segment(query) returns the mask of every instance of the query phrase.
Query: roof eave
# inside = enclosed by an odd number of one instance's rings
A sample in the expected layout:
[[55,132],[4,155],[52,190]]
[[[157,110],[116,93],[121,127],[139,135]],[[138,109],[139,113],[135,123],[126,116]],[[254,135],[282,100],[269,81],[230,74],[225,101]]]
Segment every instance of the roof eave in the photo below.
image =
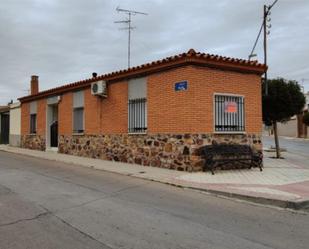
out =
[[235,63],[231,61],[224,61],[201,58],[191,57],[183,57],[176,60],[166,61],[162,60],[161,63],[157,62],[147,64],[143,67],[135,67],[128,70],[123,70],[116,72],[92,78],[75,83],[44,91],[34,95],[25,96],[18,99],[21,103],[30,101],[50,96],[61,94],[69,91],[81,89],[89,87],[91,83],[100,80],[105,80],[111,82],[132,78],[143,76],[159,72],[186,65],[194,65],[224,70],[234,71],[238,72],[256,74],[261,75],[267,70],[266,66],[261,64],[257,65],[252,65],[248,64],[242,65],[242,63]]

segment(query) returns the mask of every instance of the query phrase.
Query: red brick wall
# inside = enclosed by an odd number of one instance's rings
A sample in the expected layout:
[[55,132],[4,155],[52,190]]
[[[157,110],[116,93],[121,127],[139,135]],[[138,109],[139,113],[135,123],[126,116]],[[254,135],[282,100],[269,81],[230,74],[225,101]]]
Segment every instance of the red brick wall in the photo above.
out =
[[118,82],[116,83],[109,84],[108,89],[108,97],[104,98],[98,97],[91,95],[91,91],[90,88],[84,91],[84,100],[85,134],[96,134],[103,133],[107,134],[118,133],[127,133],[127,105],[128,87],[127,82]]
[[[261,85],[259,76],[252,74],[243,74],[235,72],[223,71],[204,68],[192,67],[190,66],[152,75],[148,77],[147,101],[148,101],[148,133],[209,133],[213,132],[213,99],[214,93],[229,93],[243,95],[245,96],[246,132],[250,133],[261,132],[262,123],[261,102]],[[188,91],[175,91],[174,86],[175,82],[188,80]]]
[[127,82],[119,82],[113,83],[108,85],[108,97],[102,100],[102,105],[101,132],[110,134],[115,133],[127,133],[128,129],[128,90],[128,86]]
[[[44,135],[45,137],[46,127],[46,101],[45,99],[41,99],[37,101],[37,135]],[[30,133],[30,102],[28,103],[22,103],[21,106],[21,135],[26,135]]]
[[[216,70],[198,67],[188,66],[151,75],[148,77],[147,88],[148,122],[148,133],[212,133],[214,128],[213,125],[213,93],[228,93],[245,95],[246,133],[261,133],[262,121],[261,98],[261,87],[260,78],[258,75]],[[90,87],[84,90],[84,102],[85,134],[97,134],[101,133],[106,134],[127,133],[127,122],[128,116],[127,112],[128,88],[128,83],[125,81],[108,84],[108,98],[100,98],[91,95]],[[72,134],[72,111],[73,92],[63,94],[58,107],[59,123],[59,135],[68,135]],[[38,103],[38,133],[45,136],[46,122],[46,101],[41,99]],[[22,111],[22,134],[29,134],[29,103],[23,103],[21,107]],[[175,82],[188,80],[188,90],[175,92],[174,87]]]
[[[128,87],[127,82],[116,82],[118,83],[113,83],[108,86],[108,97],[104,98],[93,96],[90,88],[84,89],[84,124],[85,134],[95,134],[106,133],[110,134],[115,133],[127,133],[127,111]],[[59,113],[59,135],[67,135],[72,133],[72,129],[73,111],[72,107],[73,103],[73,93],[67,93],[63,95],[58,107]]]
[[21,135],[26,135],[30,133],[30,103],[22,103],[21,106]]
[[62,95],[61,100],[58,105],[58,132],[60,136],[60,134],[67,135],[72,134],[73,127],[72,126],[72,117],[73,109],[72,111],[73,101],[73,96],[72,92],[70,92]]
[[46,99],[41,99],[37,101],[37,134],[45,136],[46,132]]
[[84,127],[86,135],[87,134],[98,134],[100,129],[100,120],[102,105],[102,99],[98,97],[95,97],[91,95],[91,89],[89,88],[84,90],[84,121],[85,127]]

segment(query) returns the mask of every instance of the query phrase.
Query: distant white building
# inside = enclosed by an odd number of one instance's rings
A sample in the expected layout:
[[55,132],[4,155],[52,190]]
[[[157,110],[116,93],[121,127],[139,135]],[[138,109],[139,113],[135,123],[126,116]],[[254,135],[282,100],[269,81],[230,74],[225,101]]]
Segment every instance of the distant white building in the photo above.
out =
[[305,110],[307,110],[308,112],[309,108],[309,93],[308,91],[305,95],[306,99],[306,103]]
[[[302,122],[303,118],[303,114],[301,114],[291,118],[290,120],[284,123],[278,123],[278,134],[279,136],[296,137],[305,137],[305,138],[309,136],[309,130],[307,126]],[[309,111],[309,92],[306,92],[308,93],[304,94],[306,98],[306,103],[304,107],[304,113]]]
[[10,120],[9,139],[9,144],[12,146],[20,147],[21,137],[21,113],[20,102],[18,102],[10,104]]
[[8,145],[19,147],[21,142],[21,109],[20,104],[21,103],[17,102],[16,103],[12,103],[6,106],[0,106],[0,144],[10,144]]

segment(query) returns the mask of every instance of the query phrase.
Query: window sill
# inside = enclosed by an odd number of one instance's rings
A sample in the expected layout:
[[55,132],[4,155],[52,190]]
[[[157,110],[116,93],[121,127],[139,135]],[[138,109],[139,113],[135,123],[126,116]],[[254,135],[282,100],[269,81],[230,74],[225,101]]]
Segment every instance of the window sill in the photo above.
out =
[[244,131],[214,131],[214,134],[248,134]]
[[36,136],[38,134],[36,133],[30,133],[27,135],[32,136]]
[[85,135],[83,131],[82,133],[72,133],[72,136],[81,136]]
[[128,135],[147,135],[147,132],[132,132],[134,133],[130,132],[129,131]]

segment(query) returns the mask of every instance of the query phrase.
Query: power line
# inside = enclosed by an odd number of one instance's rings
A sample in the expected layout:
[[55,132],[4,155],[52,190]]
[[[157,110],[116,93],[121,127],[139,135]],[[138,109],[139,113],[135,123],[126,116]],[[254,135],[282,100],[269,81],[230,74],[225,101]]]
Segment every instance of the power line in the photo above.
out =
[[[271,34],[270,33],[270,31],[267,31],[267,27],[269,29],[271,28],[271,24],[267,25],[267,21],[270,22],[271,20],[271,18],[268,19],[271,13],[270,11],[274,5],[279,1],[277,0],[276,0],[269,6],[264,5],[263,25],[264,33],[264,39],[263,43],[264,51],[264,65],[267,66],[267,35]],[[266,69],[264,74],[265,86],[265,94],[267,97],[268,93],[268,89],[267,74],[267,69]]]
[[[263,34],[264,38],[263,40],[264,60],[264,65],[267,66],[267,35],[271,34],[270,33],[269,29],[271,28],[271,24],[267,25],[268,24],[266,23],[271,21],[271,18],[269,17],[271,13],[270,11],[273,7],[278,1],[279,0],[275,0],[272,4],[268,6],[266,5],[263,6],[263,21],[256,39],[254,43],[254,45],[248,57],[249,60],[256,55],[254,52],[255,49],[261,34],[262,30],[264,31]],[[264,74],[265,90],[265,95],[268,95],[268,91],[267,74],[267,69],[266,69]]]
[[276,0],[272,3],[274,4],[272,4],[268,7],[268,11],[270,11],[270,9],[279,1],[277,0]]
[[[270,10],[278,1],[279,0],[275,0],[271,5],[267,7],[267,12],[265,13],[264,14],[263,20],[257,36],[255,40],[254,44],[250,53],[248,57],[249,61],[252,57],[257,56],[254,53],[254,51],[261,35],[262,31],[264,26],[265,18],[270,14]],[[265,16],[266,13],[266,17]]]
[[248,57],[249,61],[250,60],[252,56],[253,57],[256,55],[254,54],[253,54],[255,49],[260,36],[263,28],[264,22],[265,21],[263,21],[260,28],[257,36],[253,47]]
[[135,29],[136,28],[131,25],[132,22],[131,17],[133,15],[141,14],[142,15],[149,15],[146,13],[133,10],[122,9],[118,7],[117,6],[116,11],[121,12],[123,12],[128,15],[128,18],[126,20],[116,21],[113,23],[123,23],[127,24],[127,27],[123,28],[120,29],[124,30],[128,30],[128,68],[130,68],[131,52],[131,30]]

